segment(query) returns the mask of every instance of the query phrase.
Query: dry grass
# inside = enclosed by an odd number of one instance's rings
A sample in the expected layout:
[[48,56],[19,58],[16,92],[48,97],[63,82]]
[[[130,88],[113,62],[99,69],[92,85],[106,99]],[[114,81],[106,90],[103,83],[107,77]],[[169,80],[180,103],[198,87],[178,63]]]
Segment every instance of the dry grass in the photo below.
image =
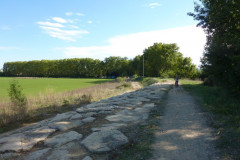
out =
[[49,90],[47,95],[40,95],[36,97],[32,98],[27,98],[26,111],[24,116],[19,113],[19,109],[11,103],[7,102],[0,102],[0,127],[6,126],[16,121],[22,121],[26,122],[26,119],[30,121],[38,117],[46,117],[46,115],[53,113],[60,112],[64,110],[71,110],[77,107],[91,102],[96,101],[126,92],[128,90],[133,89],[127,85],[127,87],[118,87],[123,85],[122,83],[112,82],[103,83],[86,88],[65,92],[57,94],[50,90]]

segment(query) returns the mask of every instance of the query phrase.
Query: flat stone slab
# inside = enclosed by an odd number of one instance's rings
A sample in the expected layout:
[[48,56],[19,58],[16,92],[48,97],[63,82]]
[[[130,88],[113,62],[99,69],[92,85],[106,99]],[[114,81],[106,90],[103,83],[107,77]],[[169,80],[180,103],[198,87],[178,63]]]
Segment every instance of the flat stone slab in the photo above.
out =
[[83,160],[94,160],[89,156],[87,156],[82,159]]
[[50,148],[44,148],[46,149],[39,150],[31,153],[27,155],[24,159],[25,160],[39,160],[43,159],[44,155],[45,155],[52,149]]
[[12,159],[20,157],[19,156],[19,154],[17,153],[3,153],[5,154],[0,154],[0,160],[5,160],[6,159],[11,160]]
[[82,138],[82,134],[80,134],[77,132],[73,131],[69,131],[69,132],[57,135],[48,139],[44,142],[45,145],[51,147],[58,147],[63,145],[67,143],[72,141],[81,139]]
[[88,123],[92,122],[97,118],[92,117],[88,117],[84,119],[82,119],[83,124],[84,123]]
[[75,120],[80,119],[84,118],[82,117],[84,116],[78,113],[77,113],[73,115],[72,115],[70,119],[71,120]]
[[97,113],[95,112],[86,112],[88,113],[84,113],[82,114],[83,118],[91,117],[92,116],[97,115]]
[[111,122],[119,123],[123,122],[124,123],[139,123],[137,122],[141,121],[141,115],[137,114],[136,115],[133,111],[129,110],[126,109],[126,110],[121,111],[117,113],[114,115],[110,115],[104,118],[107,120]]
[[44,127],[43,127],[35,129],[19,134],[14,134],[4,138],[0,139],[0,152],[13,151],[17,152],[21,151],[25,151],[29,150],[36,144],[41,141],[43,141],[51,134],[56,131],[56,129],[52,129],[46,126]]
[[52,128],[60,131],[64,131],[77,127],[79,127],[83,124],[81,120],[75,120],[73,121],[63,121],[50,123],[48,126],[50,127],[48,128]]
[[99,107],[93,108],[81,107],[77,109],[76,108],[76,112],[81,113],[92,112],[107,111],[111,111],[117,107],[113,106],[108,106],[106,107]]
[[72,112],[61,113],[63,114],[58,114],[53,118],[52,119],[50,122],[51,123],[52,122],[56,122],[66,120],[73,116],[76,112],[70,111]]
[[95,153],[107,152],[117,148],[122,145],[128,143],[128,139],[124,134],[117,130],[101,130],[103,131],[95,132],[94,132],[84,139],[84,140],[80,143],[86,147],[90,152]]
[[80,143],[78,142],[70,142],[68,143],[67,143],[59,147],[51,149],[51,153],[49,153],[46,157],[45,155],[44,160],[46,159],[47,160],[79,160],[81,156],[81,154],[85,154],[84,155],[87,153],[83,153],[81,152],[79,147],[81,147]]
[[94,132],[104,130],[115,130],[119,129],[123,127],[126,127],[128,125],[124,123],[108,123],[110,124],[105,124],[100,127],[97,127],[90,129]]

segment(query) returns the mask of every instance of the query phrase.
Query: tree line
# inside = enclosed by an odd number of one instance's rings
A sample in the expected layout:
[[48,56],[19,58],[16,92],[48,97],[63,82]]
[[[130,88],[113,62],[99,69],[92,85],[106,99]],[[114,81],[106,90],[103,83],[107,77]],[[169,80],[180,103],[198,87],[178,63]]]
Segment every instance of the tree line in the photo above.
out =
[[203,72],[203,78],[207,79],[209,83],[227,88],[236,93],[239,93],[240,89],[240,82],[239,84],[240,76],[240,13],[240,0],[200,0],[201,4],[195,3],[195,13],[189,13],[195,20],[199,21],[198,26],[201,26],[205,31],[207,35],[207,42],[205,46],[205,50],[204,55],[202,59],[202,63],[201,68]]
[[125,57],[110,57],[106,58],[102,61],[97,59],[85,58],[76,58],[57,60],[43,60],[11,62],[4,63],[3,72],[4,76],[44,77],[93,77],[91,78],[99,77],[103,77],[134,76],[132,75],[142,76],[143,72],[143,65],[144,67],[145,75],[153,77],[174,77],[176,74],[181,77],[194,78],[198,77],[198,72],[195,65],[191,63],[191,58],[187,57],[183,57],[182,53],[178,51],[179,49],[176,44],[171,44],[155,43],[154,45],[149,47],[144,50],[143,55],[138,55],[133,59],[129,59]]

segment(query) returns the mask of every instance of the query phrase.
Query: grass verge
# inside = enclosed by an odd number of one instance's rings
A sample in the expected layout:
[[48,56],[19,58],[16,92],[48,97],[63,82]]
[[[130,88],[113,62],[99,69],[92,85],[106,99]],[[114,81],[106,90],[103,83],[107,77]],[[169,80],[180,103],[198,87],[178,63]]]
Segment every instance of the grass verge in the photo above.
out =
[[115,152],[110,158],[110,159],[119,160],[143,160],[148,159],[152,157],[152,152],[151,145],[154,141],[154,133],[158,130],[159,130],[160,121],[162,118],[164,110],[164,105],[165,107],[168,91],[166,91],[160,101],[154,103],[158,106],[152,111],[151,112],[149,118],[146,123],[146,124],[138,126],[135,126],[129,129],[128,130],[125,134],[129,134],[133,133],[133,135],[127,137],[133,137],[128,139],[131,141],[126,145],[121,148],[120,151]]
[[185,89],[197,98],[198,103],[202,105],[202,110],[208,113],[210,124],[216,130],[216,134],[218,138],[217,141],[217,146],[221,152],[221,159],[240,159],[240,105],[240,101],[239,97],[235,97],[231,95],[228,91],[224,90],[221,88],[207,86],[203,85],[201,81],[181,80],[180,82]]
[[1,133],[35,122],[51,117],[57,114],[76,109],[76,108],[89,103],[114,96],[126,92],[127,90],[131,90],[131,85],[126,83],[110,82],[100,84],[89,87],[61,93],[50,93],[47,95],[41,95],[38,97],[33,97],[27,98],[26,110],[26,114],[20,119],[16,119],[20,113],[16,110],[16,106],[9,102],[0,102],[0,132]]

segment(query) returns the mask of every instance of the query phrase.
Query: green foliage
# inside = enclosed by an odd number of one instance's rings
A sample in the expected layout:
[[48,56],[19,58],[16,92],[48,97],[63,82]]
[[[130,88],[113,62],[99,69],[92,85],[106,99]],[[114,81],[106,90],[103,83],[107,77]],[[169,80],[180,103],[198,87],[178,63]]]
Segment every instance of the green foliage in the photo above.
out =
[[1,68],[0,71],[0,76],[3,76],[3,72]]
[[159,77],[163,74],[173,69],[174,69],[174,64],[176,63],[178,55],[179,56],[181,56],[181,53],[178,52],[178,48],[179,49],[176,44],[168,44],[156,43],[152,46],[151,46],[144,50],[144,58],[145,66],[146,76]]
[[191,58],[183,58],[181,53],[177,51],[179,49],[176,44],[168,44],[156,43],[152,46],[151,46],[144,50],[144,54],[141,56],[137,56],[131,60],[125,57],[109,57],[104,59],[104,61],[96,60],[89,58],[77,58],[58,60],[43,60],[39,61],[17,62],[9,62],[4,64],[3,72],[7,76],[38,77],[104,77],[102,76],[111,77],[129,77],[133,75],[143,76],[143,61],[144,59],[145,72],[145,76],[157,77],[158,76],[175,76],[176,73],[180,73],[182,77],[195,77],[196,68],[191,62]]
[[142,86],[147,86],[151,85],[155,83],[156,83],[160,82],[155,78],[145,78],[140,82],[144,85]]
[[24,117],[26,113],[26,107],[27,99],[25,95],[24,95],[22,91],[22,87],[20,85],[18,81],[14,80],[10,82],[9,87],[9,96],[12,103],[14,104],[15,109],[16,113],[17,111],[18,119],[22,119],[22,117]]
[[119,76],[123,77],[124,76],[128,76],[129,74],[129,69],[128,69],[130,61],[129,63],[129,61],[125,56],[124,58],[118,57],[107,57],[109,58],[105,58],[103,66],[104,66],[104,71],[105,75],[109,76],[113,76],[117,77]]
[[240,63],[239,65],[240,57],[240,14],[239,10],[240,6],[240,1],[234,0],[224,0],[220,1],[216,0],[201,0],[202,5],[195,3],[195,13],[189,13],[195,20],[199,21],[198,26],[202,27],[208,35],[207,38],[207,43],[205,49],[204,56],[202,59],[202,65],[201,67],[203,71],[205,76],[212,76],[213,82],[215,85],[219,85],[231,89],[231,92],[238,93],[240,89],[240,85],[239,81],[240,77]]
[[132,80],[133,78],[134,80],[138,78],[139,76],[136,74],[135,74],[132,76]]
[[119,77],[115,79],[115,81],[120,82],[126,82],[127,81],[127,77]]
[[23,90],[21,86],[18,81],[14,80],[10,82],[9,87],[9,95],[11,102],[18,106],[25,106],[26,104],[26,98],[22,91]]

